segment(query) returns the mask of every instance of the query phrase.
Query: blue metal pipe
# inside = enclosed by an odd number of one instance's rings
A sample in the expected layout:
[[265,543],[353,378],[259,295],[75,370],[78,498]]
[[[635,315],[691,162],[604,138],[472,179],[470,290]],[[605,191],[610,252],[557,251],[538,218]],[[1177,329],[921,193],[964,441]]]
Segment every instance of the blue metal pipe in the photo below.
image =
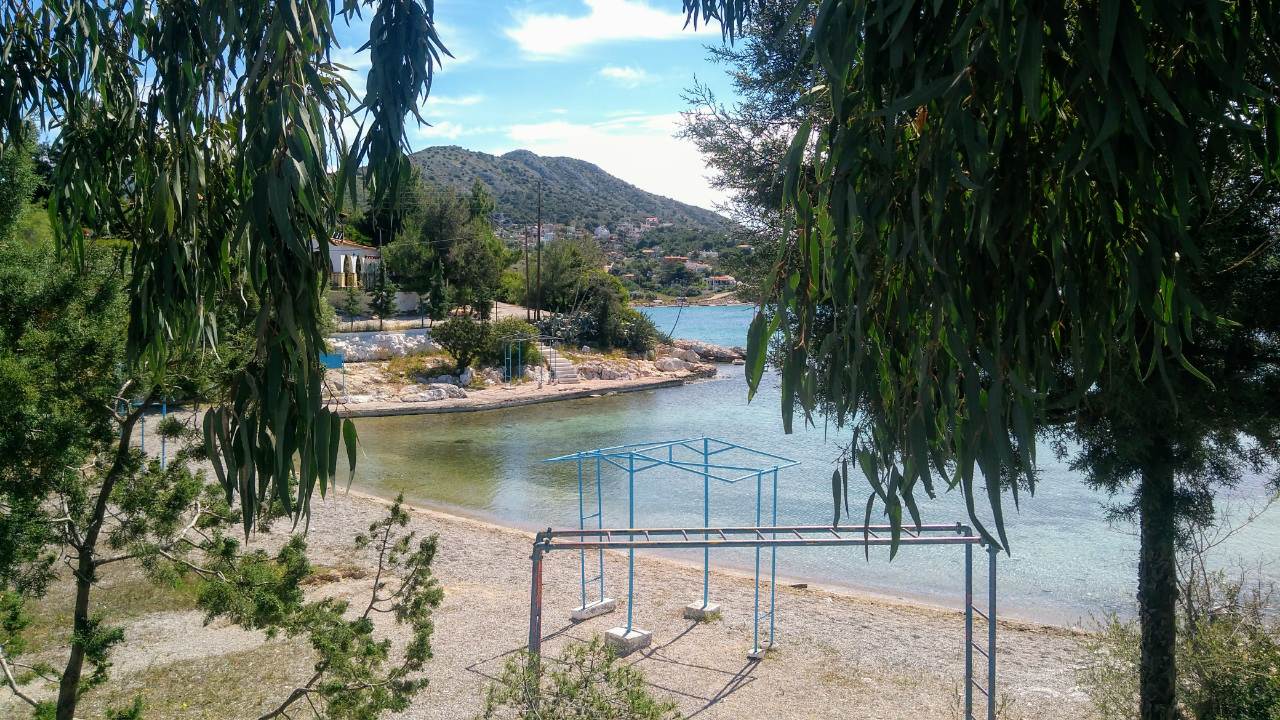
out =
[[997,561],[998,549],[993,545],[988,548],[989,558],[988,586],[988,677],[987,700],[987,714],[988,720],[996,720],[996,696],[997,690],[996,657],[997,613]]
[[[583,476],[583,469],[582,460],[577,461],[577,475],[579,502],[579,530],[585,530],[584,489]],[[584,608],[587,606],[586,595],[585,554],[587,550],[583,549],[580,552],[580,588],[581,600],[580,607]],[[580,539],[584,539],[585,535],[579,535]]]
[[[760,650],[759,633],[760,567],[761,549],[758,545],[755,549],[755,562],[754,575],[755,579],[754,590],[753,617],[753,653]],[[762,475],[757,472],[757,499],[755,519],[756,526],[760,526],[761,516],[761,497]]]
[[[597,529],[603,528],[602,485],[602,466],[600,461],[597,457],[595,472],[597,503]],[[604,573],[604,548],[598,549],[598,563],[599,601],[603,602],[605,598]]]
[[[771,549],[771,578],[769,608],[770,626],[769,630],[770,648],[774,644],[775,621],[776,575],[776,556],[779,548],[775,545]],[[772,485],[772,526],[777,526],[777,492],[778,472],[776,468],[773,472]],[[771,534],[775,540],[777,535],[776,531]]]
[[[628,590],[626,636],[631,633],[633,625],[634,585],[634,565],[635,551],[634,547],[628,549]],[[629,461],[628,484],[628,528],[635,529],[635,500],[634,496],[635,466],[634,456]],[[634,532],[628,536],[630,540],[634,540]]]
[[[166,435],[162,433],[161,436],[161,469],[163,470],[167,468],[167,439]],[[162,420],[167,418],[167,399],[162,399]]]
[[[704,466],[703,478],[704,500],[704,528],[710,527],[709,502],[710,475],[708,467],[709,457],[709,440],[704,437],[702,450]],[[710,547],[705,547],[704,552],[704,568],[703,587],[702,608],[707,608],[709,604],[709,557]],[[704,539],[710,537],[704,533]]]
[[965,545],[965,587],[964,591],[965,603],[965,661],[964,720],[973,720],[973,591],[973,560],[972,545]]

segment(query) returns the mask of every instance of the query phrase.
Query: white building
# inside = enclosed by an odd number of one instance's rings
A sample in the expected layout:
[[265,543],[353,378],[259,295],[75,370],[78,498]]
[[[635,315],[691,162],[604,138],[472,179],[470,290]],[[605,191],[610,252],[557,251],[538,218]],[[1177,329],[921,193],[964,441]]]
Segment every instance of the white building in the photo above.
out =
[[708,278],[708,286],[711,291],[720,291],[732,289],[738,285],[738,281],[733,277],[728,275],[716,275]]
[[332,238],[329,243],[329,249],[331,272],[331,283],[333,287],[363,287],[368,283],[371,273],[376,270],[381,261],[380,252],[377,248],[360,245],[341,238]]

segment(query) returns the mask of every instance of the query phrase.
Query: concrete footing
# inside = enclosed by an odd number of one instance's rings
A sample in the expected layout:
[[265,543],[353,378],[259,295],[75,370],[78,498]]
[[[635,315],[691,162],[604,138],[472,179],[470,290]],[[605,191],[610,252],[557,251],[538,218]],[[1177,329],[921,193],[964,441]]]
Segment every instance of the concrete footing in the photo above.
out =
[[608,598],[576,608],[571,611],[571,620],[574,622],[580,622],[601,615],[609,613],[616,609],[616,600],[609,598]]
[[625,627],[616,627],[607,631],[604,637],[606,645],[614,650],[619,657],[624,657],[649,645],[651,641],[651,633],[634,627],[628,632]]
[[765,657],[769,649],[768,647],[756,647],[747,654],[748,659],[753,660],[763,660]]
[[713,603],[709,603],[705,605],[699,602],[693,602],[683,608],[683,618],[703,622],[707,622],[715,620],[719,618],[721,613],[719,604]]

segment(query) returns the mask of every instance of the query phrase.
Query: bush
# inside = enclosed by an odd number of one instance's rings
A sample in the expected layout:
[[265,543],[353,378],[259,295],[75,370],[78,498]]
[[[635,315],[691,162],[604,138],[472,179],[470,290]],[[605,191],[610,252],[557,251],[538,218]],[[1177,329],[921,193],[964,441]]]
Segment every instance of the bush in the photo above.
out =
[[608,345],[614,347],[637,352],[646,352],[655,348],[659,337],[659,331],[651,319],[643,313],[633,308],[624,308],[612,318],[613,322],[609,332]]
[[456,370],[460,373],[471,365],[473,361],[489,348],[491,340],[491,330],[489,324],[475,321],[468,317],[462,316],[453,318],[436,326],[432,331],[432,339],[454,358]]
[[480,717],[485,719],[510,718],[521,720],[558,720],[562,718],[592,718],[596,720],[662,720],[678,717],[673,703],[659,701],[651,695],[641,672],[633,666],[624,664],[595,637],[588,644],[572,644],[554,664],[557,669],[551,670],[552,662],[531,663],[531,657],[524,653],[508,661],[500,678],[486,690],[484,709]]
[[565,343],[575,346],[587,343],[599,342],[598,325],[594,314],[583,311],[551,315],[538,322],[537,327],[543,335],[556,338]]
[[500,278],[497,293],[497,299],[502,302],[519,305],[525,305],[525,278],[522,272],[509,269],[503,272]]
[[[1195,720],[1275,720],[1280,717],[1280,628],[1276,625],[1269,591],[1261,587],[1245,588],[1244,583],[1231,583],[1220,573],[1183,586],[1179,614],[1179,639],[1176,657],[1180,674],[1179,703]],[[1136,623],[1111,617],[1096,638],[1085,645],[1091,660],[1079,673],[1078,680],[1103,720],[1127,720],[1137,715],[1140,633]]]
[[544,335],[555,337],[572,346],[587,344],[603,348],[615,348],[637,352],[644,352],[654,349],[659,339],[659,331],[649,317],[631,307],[621,307],[604,316],[603,323],[600,314],[586,311],[550,316],[537,325]]
[[537,347],[537,339],[540,334],[538,328],[532,324],[517,318],[507,318],[491,323],[491,343],[481,358],[483,362],[492,366],[503,366],[508,342],[515,339],[524,339],[520,344],[520,360],[527,365],[538,365],[543,359]]

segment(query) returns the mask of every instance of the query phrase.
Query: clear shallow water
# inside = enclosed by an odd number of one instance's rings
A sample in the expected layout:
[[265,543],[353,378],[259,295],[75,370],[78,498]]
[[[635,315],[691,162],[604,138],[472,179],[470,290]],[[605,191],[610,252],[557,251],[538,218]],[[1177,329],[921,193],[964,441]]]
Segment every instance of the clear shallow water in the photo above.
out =
[[[362,419],[358,421],[363,450],[355,485],[386,496],[403,491],[408,499],[458,508],[522,527],[577,527],[577,475],[574,465],[542,463],[548,457],[623,443],[708,435],[800,460],[802,465],[781,472],[779,487],[779,523],[822,524],[831,522],[830,476],[841,437],[815,427],[782,434],[776,378],[769,378],[753,403],[746,402],[746,384],[740,367],[720,366],[721,379],[675,388],[485,412]],[[1013,555],[1001,556],[999,572],[1002,612],[1040,621],[1073,623],[1111,612],[1132,615],[1137,562],[1134,528],[1126,523],[1111,527],[1103,520],[1106,496],[1091,490],[1044,446],[1038,455],[1042,470],[1036,496],[1023,499],[1021,510],[1005,509]],[[891,563],[883,549],[866,558],[858,548],[792,549],[779,553],[779,575],[959,606],[963,587],[962,549],[937,546],[903,549]],[[637,526],[692,526],[701,525],[701,478],[657,469],[637,480]],[[1280,581],[1274,561],[1280,554],[1280,512],[1272,512],[1217,550],[1216,565],[1257,568]],[[685,308],[676,334],[726,345],[743,345],[751,307]],[[713,524],[754,524],[755,482],[712,486]],[[626,476],[616,471],[605,473],[605,526],[626,525]],[[924,522],[952,522],[966,518],[960,495],[946,494],[921,505]],[[712,562],[742,568],[749,567],[750,555],[720,550]],[[1263,479],[1251,477],[1237,492],[1245,499],[1263,497]]]
[[694,339],[728,347],[745,347],[747,330],[755,311],[754,306],[744,305],[710,307],[696,306],[682,308],[672,307],[644,307],[639,309],[650,317],[661,332],[670,333],[675,337]]

